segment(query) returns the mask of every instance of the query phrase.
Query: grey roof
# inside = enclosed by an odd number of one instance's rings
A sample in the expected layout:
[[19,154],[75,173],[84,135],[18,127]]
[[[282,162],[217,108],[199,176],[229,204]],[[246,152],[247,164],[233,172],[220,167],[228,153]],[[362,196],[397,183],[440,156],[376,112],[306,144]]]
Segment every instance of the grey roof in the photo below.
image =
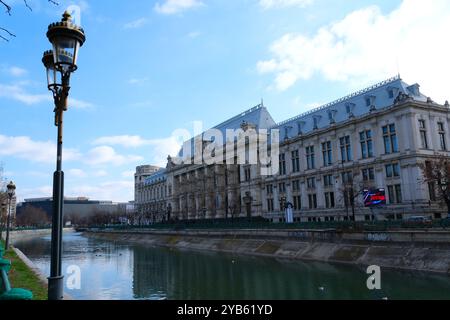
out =
[[144,181],[144,185],[148,185],[152,184],[166,180],[166,169],[160,169],[160,170],[154,173],[147,177]]
[[[257,129],[269,129],[277,125],[264,105],[262,103],[237,115],[231,118],[212,128],[221,131],[224,140],[225,142],[226,136],[226,130],[235,130],[240,129],[243,123],[247,123],[255,125]],[[194,146],[194,139],[190,139],[191,145],[191,154],[193,154]],[[183,153],[181,152],[184,150],[180,150],[177,157],[182,157]]]
[[[300,135],[309,133],[316,129],[324,129],[336,123],[344,122],[353,117],[359,117],[368,114],[373,111],[393,106],[397,97],[401,94],[406,95],[416,101],[425,102],[429,99],[420,92],[418,84],[410,85],[406,83],[398,76],[396,76],[359,91],[287,120],[279,123],[275,122],[263,103],[231,118],[213,128],[221,131],[225,140],[227,129],[239,129],[244,122],[255,125],[257,129],[279,129],[280,141]],[[194,147],[194,139],[190,139],[192,155]],[[177,156],[182,157],[182,149]]]
[[351,116],[358,117],[369,113],[373,110],[385,108],[394,105],[394,102],[400,93],[406,94],[416,101],[427,102],[427,97],[420,93],[418,84],[410,85],[406,84],[399,76],[397,76],[332,102],[277,124],[274,128],[280,130],[280,139],[291,138],[296,136],[302,133],[305,134],[317,129],[322,129],[327,127],[334,123],[338,123],[348,120]]

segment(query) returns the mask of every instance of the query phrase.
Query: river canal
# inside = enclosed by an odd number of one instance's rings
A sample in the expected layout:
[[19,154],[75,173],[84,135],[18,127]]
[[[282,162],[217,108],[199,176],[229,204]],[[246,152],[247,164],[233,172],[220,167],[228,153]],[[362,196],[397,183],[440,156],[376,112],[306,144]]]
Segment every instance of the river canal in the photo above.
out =
[[[381,280],[382,290],[369,291],[366,284],[368,276],[364,268],[312,262],[282,261],[269,258],[230,255],[221,253],[206,253],[147,247],[140,245],[92,239],[77,233],[69,233],[64,236],[63,270],[80,270],[80,288],[71,290],[66,286],[66,292],[75,299],[92,300],[148,299],[152,300],[169,299],[173,300],[184,299],[231,299],[235,300],[256,299],[430,299],[450,299],[450,276],[439,275],[400,271],[382,270]],[[49,272],[50,248],[50,236],[18,242],[14,245],[23,251],[47,276]]]

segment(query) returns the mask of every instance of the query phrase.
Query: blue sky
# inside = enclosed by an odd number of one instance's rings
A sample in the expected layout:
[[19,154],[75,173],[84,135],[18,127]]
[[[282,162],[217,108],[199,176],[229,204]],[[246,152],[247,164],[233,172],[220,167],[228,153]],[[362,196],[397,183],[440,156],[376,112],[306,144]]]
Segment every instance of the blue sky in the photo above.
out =
[[133,174],[136,164],[164,164],[164,159],[179,148],[172,132],[179,128],[193,131],[193,121],[202,121],[205,129],[260,103],[261,97],[276,121],[281,121],[352,92],[400,73],[405,82],[421,84],[423,92],[442,104],[449,97],[448,78],[450,71],[448,56],[450,45],[446,38],[450,28],[450,2],[446,0],[398,0],[380,1],[358,0],[335,1],[327,0],[245,0],[61,1],[58,7],[44,0],[27,0],[34,12],[26,8],[21,0],[9,0],[13,6],[12,15],[0,14],[0,27],[5,27],[17,36],[8,42],[0,40],[0,156],[6,178],[16,181],[19,198],[50,196],[54,168],[56,129],[53,125],[52,101],[45,83],[45,74],[41,61],[42,53],[50,47],[45,35],[48,24],[58,20],[66,7],[74,3],[81,8],[81,23],[86,32],[87,42],[80,52],[79,69],[72,77],[71,106],[65,116],[64,163],[67,196],[84,196],[104,200],[125,201],[133,199]]

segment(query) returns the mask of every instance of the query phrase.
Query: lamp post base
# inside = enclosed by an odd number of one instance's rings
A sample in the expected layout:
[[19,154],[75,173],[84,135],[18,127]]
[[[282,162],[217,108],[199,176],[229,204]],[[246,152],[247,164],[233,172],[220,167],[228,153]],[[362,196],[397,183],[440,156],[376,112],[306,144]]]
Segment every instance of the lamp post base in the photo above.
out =
[[48,280],[48,300],[63,300],[64,296],[64,276],[60,276],[58,277],[49,277]]

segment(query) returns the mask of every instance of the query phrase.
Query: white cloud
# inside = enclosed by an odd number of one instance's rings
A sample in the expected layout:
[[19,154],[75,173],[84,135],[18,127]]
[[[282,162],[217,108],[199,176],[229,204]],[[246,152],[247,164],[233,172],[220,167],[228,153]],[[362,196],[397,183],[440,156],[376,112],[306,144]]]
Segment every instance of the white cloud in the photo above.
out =
[[80,195],[86,196],[94,200],[110,200],[120,202],[126,202],[134,199],[134,182],[133,179],[125,180],[103,182],[96,185],[85,184],[75,186],[68,189],[65,196],[73,197],[82,196]]
[[27,70],[24,69],[16,66],[13,66],[9,67],[8,70],[7,70],[9,74],[15,77],[21,77],[27,74]]
[[94,107],[94,105],[92,103],[85,101],[69,97],[69,107],[77,109],[85,109]]
[[[56,160],[56,146],[53,142],[47,141],[33,141],[30,137],[24,136],[11,137],[0,135],[0,156],[12,156],[33,162],[46,163],[54,163]],[[81,156],[77,150],[73,149],[64,149],[63,152],[64,161],[71,161],[79,159]]]
[[125,171],[121,173],[121,175],[123,178],[127,178],[134,177],[135,171],[129,170],[130,171]]
[[264,8],[265,9],[278,8],[282,8],[295,6],[300,7],[305,7],[313,3],[315,1],[313,0],[260,0],[259,2],[260,6]]
[[204,5],[202,1],[196,0],[165,0],[162,4],[158,2],[154,7],[155,11],[161,14],[165,14],[167,15],[180,13],[180,12],[197,7],[203,6]]
[[198,31],[191,31],[193,32],[189,32],[187,35],[187,37],[191,39],[195,39],[199,37],[199,35],[200,37],[202,33]]
[[0,84],[0,97],[3,97],[18,101],[23,103],[29,105],[37,104],[43,102],[51,102],[52,98],[50,94],[33,94],[29,93],[24,89],[20,86],[16,85],[6,85]]
[[68,175],[68,177],[73,178],[82,178],[87,176],[87,175],[83,170],[79,169],[71,169],[67,171]]
[[105,170],[97,170],[99,171],[95,171],[92,175],[96,177],[104,177],[108,175],[108,172]]
[[23,201],[25,199],[36,198],[47,197],[51,197],[53,192],[53,187],[49,185],[45,185],[47,186],[42,186],[34,188],[19,188],[17,189],[17,193],[19,201]]
[[87,153],[84,160],[87,164],[96,166],[101,165],[109,165],[118,166],[126,164],[133,163],[143,160],[143,158],[139,156],[131,155],[121,155],[116,152],[112,147],[106,146],[100,146],[92,149]]
[[[27,105],[33,105],[45,102],[53,103],[53,99],[50,92],[43,94],[33,94],[28,92],[24,87],[27,83],[26,81],[19,84],[10,85],[0,84],[0,97],[2,97],[18,101]],[[83,109],[90,108],[94,106],[93,104],[85,101],[69,97],[69,106],[76,109]]]
[[125,24],[124,25],[124,29],[137,29],[142,27],[147,24],[148,20],[145,18],[141,18],[134,20]]
[[360,86],[386,78],[399,72],[405,80],[422,84],[423,91],[439,102],[448,99],[447,76],[450,72],[450,65],[447,60],[450,49],[450,42],[444,40],[443,36],[450,28],[450,2],[446,0],[425,1],[417,0],[404,0],[400,6],[388,14],[383,14],[378,6],[372,6],[350,13],[343,19],[321,28],[312,36],[301,34],[286,34],[272,44],[270,48],[272,58],[258,62],[257,68],[260,73],[270,73],[275,75],[274,87],[282,91],[291,87],[300,80],[307,80],[316,74],[321,74],[326,80],[346,82]]
[[149,140],[146,140],[139,136],[125,135],[121,135],[123,136],[112,136],[102,137],[97,139],[92,143],[95,145],[119,145],[125,147],[138,147],[150,144]]
[[148,81],[148,78],[132,78],[128,80],[128,83],[134,85],[140,85]]
[[167,156],[169,155],[173,156],[177,155],[181,147],[180,143],[177,137],[173,136],[167,138],[155,139],[145,139],[139,136],[127,135],[122,135],[120,136],[114,136],[102,137],[97,139],[92,143],[95,145],[101,145],[120,146],[130,148],[136,148],[141,147],[148,146],[151,150],[150,154],[152,155],[149,159],[153,165],[164,166],[167,164]]

